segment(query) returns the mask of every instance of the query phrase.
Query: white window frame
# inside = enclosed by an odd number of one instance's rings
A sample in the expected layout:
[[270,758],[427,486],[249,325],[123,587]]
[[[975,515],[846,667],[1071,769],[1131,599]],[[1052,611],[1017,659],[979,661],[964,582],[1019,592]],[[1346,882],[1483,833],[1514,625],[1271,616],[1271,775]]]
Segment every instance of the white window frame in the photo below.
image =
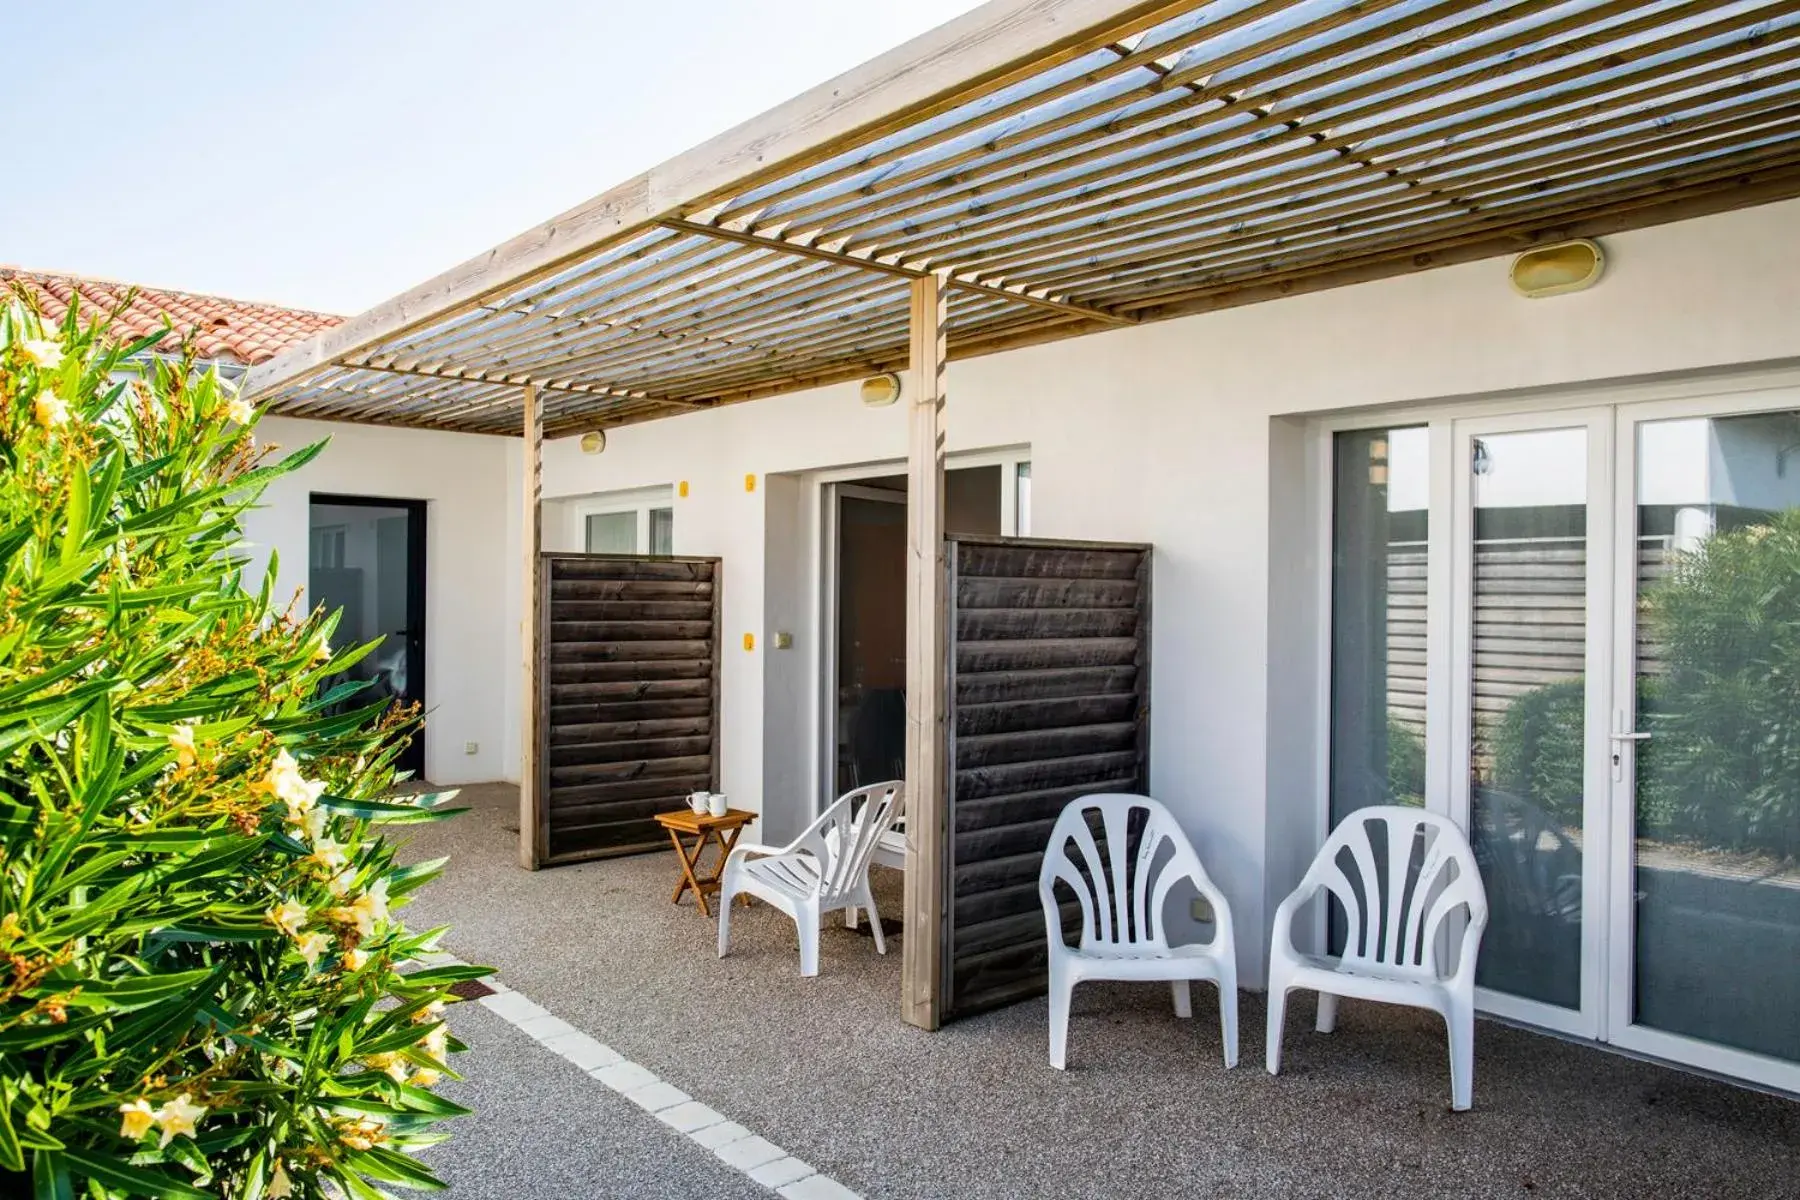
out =
[[635,553],[650,554],[650,513],[652,509],[674,508],[674,489],[670,485],[659,486],[568,498],[564,499],[568,513],[567,543],[587,553],[587,521],[590,516],[635,512],[637,521]]
[[[1317,480],[1312,534],[1319,634],[1312,668],[1315,714],[1313,825],[1302,861],[1309,861],[1329,833],[1330,809],[1332,574],[1334,435],[1379,427],[1426,426],[1430,440],[1427,594],[1427,809],[1459,818],[1457,763],[1466,767],[1466,747],[1458,753],[1456,688],[1457,648],[1453,643],[1458,588],[1455,543],[1459,498],[1457,436],[1485,419],[1569,416],[1577,424],[1582,410],[1612,409],[1617,426],[1599,445],[1590,445],[1590,471],[1604,476],[1614,528],[1627,529],[1636,517],[1629,486],[1614,484],[1635,462],[1626,443],[1633,421],[1708,412],[1729,401],[1733,413],[1800,407],[1800,368],[1745,368],[1660,380],[1578,385],[1479,398],[1447,399],[1318,414],[1307,421],[1307,461]],[[1587,834],[1598,871],[1584,869],[1584,889],[1599,881],[1602,895],[1584,895],[1584,938],[1596,938],[1598,954],[1585,956],[1584,990],[1591,974],[1602,976],[1586,1005],[1584,1034],[1608,1049],[1640,1055],[1762,1086],[1795,1091],[1793,1065],[1628,1023],[1630,943],[1617,893],[1629,878],[1631,839],[1619,836],[1617,823],[1632,816],[1630,771],[1621,783],[1613,780],[1609,819]],[[1614,623],[1614,641],[1634,636],[1613,613],[1636,600],[1624,590],[1625,566],[1599,562],[1607,581],[1597,592]],[[1626,658],[1615,643],[1606,647],[1600,677],[1612,683],[1611,698],[1590,690],[1589,705],[1618,705],[1618,696],[1631,694],[1619,673]],[[1325,907],[1320,905],[1310,933],[1315,949],[1325,946]],[[1498,1013],[1484,1004],[1482,1011],[1546,1029],[1526,1011]],[[1616,555],[1631,541],[1607,531]],[[1590,623],[1596,595],[1590,591]]]

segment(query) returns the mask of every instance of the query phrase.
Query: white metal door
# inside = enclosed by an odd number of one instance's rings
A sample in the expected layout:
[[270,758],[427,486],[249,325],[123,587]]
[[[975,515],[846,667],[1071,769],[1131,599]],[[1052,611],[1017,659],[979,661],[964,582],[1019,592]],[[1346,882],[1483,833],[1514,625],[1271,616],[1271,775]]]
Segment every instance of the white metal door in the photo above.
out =
[[1800,392],[1779,391],[1628,406],[1617,409],[1613,635],[1607,784],[1612,798],[1608,1039],[1622,1047],[1789,1091],[1800,1089],[1800,744]]
[[1452,429],[1448,805],[1450,815],[1468,831],[1483,872],[1491,912],[1478,970],[1478,1004],[1488,1012],[1586,1038],[1603,1037],[1607,854],[1600,852],[1607,826],[1608,700],[1612,427],[1610,410],[1597,409],[1454,421]]

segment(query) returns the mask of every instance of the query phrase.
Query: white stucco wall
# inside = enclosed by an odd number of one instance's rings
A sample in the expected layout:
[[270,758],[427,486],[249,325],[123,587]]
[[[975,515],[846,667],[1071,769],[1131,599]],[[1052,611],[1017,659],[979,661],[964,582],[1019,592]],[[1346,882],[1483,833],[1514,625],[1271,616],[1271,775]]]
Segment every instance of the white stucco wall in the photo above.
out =
[[[497,779],[506,773],[502,681],[518,654],[516,623],[508,625],[504,595],[517,590],[514,560],[500,561],[509,519],[516,530],[518,505],[507,506],[508,461],[518,456],[517,440],[268,418],[257,429],[258,440],[292,451],[326,437],[331,441],[321,457],[297,473],[278,479],[245,523],[252,554],[265,565],[270,549],[279,552],[278,597],[305,591],[309,558],[309,496],[317,492],[427,501],[426,727],[426,778],[448,784]],[[479,745],[475,755],[464,753],[471,740]]]
[[[1303,677],[1321,634],[1303,413],[1581,386],[1669,372],[1702,372],[1800,357],[1800,201],[1606,238],[1609,274],[1593,291],[1534,302],[1511,292],[1503,258],[950,364],[947,433],[951,452],[1029,444],[1033,471],[1033,535],[1152,542],[1156,547],[1152,789],[1178,812],[1234,907],[1246,981],[1260,980],[1268,912],[1305,866],[1322,809],[1305,764],[1320,740]],[[572,438],[545,447],[545,497],[689,483],[675,503],[675,552],[724,557],[723,786],[737,804],[775,815],[802,811],[815,748],[789,736],[795,695],[815,690],[816,555],[807,551],[808,472],[905,457],[904,407],[865,411],[850,384],[612,431],[604,455],[584,456]],[[459,563],[456,582],[433,578],[435,603],[464,611],[435,621],[431,669],[443,725],[480,730],[484,756],[455,768],[517,774],[517,447],[497,469],[483,438],[460,450],[428,437],[355,429],[301,487],[369,491],[385,458],[404,458],[390,494],[427,494],[459,517],[433,518],[433,564]],[[281,518],[282,555],[304,562],[304,516]],[[418,438],[403,455],[362,450],[394,436]],[[796,634],[793,650],[769,650],[775,630]],[[508,739],[503,763],[486,757],[500,728]],[[439,737],[432,769],[449,768]],[[452,528],[456,555],[436,552]],[[758,634],[754,652],[741,650],[743,632]],[[770,669],[768,654],[797,656]]]

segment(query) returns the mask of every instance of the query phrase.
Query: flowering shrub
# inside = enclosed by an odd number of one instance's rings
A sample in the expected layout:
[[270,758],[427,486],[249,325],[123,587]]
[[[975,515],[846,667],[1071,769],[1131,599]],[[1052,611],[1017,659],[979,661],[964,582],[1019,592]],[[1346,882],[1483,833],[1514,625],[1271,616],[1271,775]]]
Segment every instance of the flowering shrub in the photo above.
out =
[[254,410],[215,375],[165,361],[127,362],[150,343],[109,346],[103,328],[47,328],[19,302],[0,304],[0,1194],[42,1197],[384,1196],[383,1185],[438,1186],[408,1151],[442,1137],[434,1123],[465,1111],[431,1092],[455,1044],[441,1018],[449,984],[486,972],[459,966],[421,966],[436,934],[408,932],[392,912],[442,864],[399,865],[378,825],[440,818],[441,794],[388,800],[399,745],[414,717],[346,702],[361,685],[321,688],[372,647],[331,655],[333,616],[279,612],[269,588],[243,590],[240,517],[271,479],[313,458],[318,445],[274,463],[253,444]]

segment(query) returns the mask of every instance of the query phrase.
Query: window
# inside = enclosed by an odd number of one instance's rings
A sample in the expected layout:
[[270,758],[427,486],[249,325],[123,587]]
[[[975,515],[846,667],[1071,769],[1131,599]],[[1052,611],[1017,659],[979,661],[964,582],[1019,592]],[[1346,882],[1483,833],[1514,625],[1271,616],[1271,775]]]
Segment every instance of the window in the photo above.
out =
[[1334,826],[1353,810],[1376,804],[1423,805],[1425,777],[1425,645],[1428,508],[1428,435],[1424,427],[1347,431],[1334,437],[1332,572],[1330,816]]
[[674,512],[671,489],[664,487],[590,496],[572,501],[571,508],[575,521],[571,533],[587,553],[666,556],[674,554]]
[[1025,537],[1030,535],[1031,525],[1031,464],[1029,460],[1018,462],[1016,469],[1015,490],[1016,488],[1015,531],[1017,536]]

